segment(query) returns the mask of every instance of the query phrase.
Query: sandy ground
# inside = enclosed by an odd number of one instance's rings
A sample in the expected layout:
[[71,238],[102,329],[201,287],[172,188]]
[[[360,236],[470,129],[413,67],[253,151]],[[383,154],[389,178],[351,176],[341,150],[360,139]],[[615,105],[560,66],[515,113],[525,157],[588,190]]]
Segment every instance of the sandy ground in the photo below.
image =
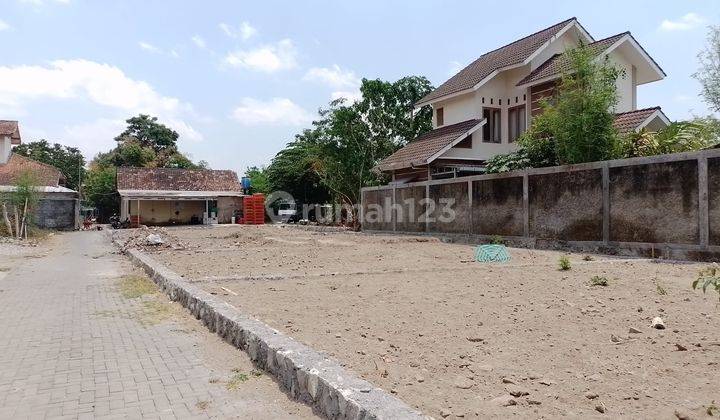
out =
[[[509,263],[476,264],[471,246],[445,243],[425,237],[367,235],[352,233],[317,233],[273,225],[207,228],[176,228],[170,232],[189,246],[184,250],[158,250],[155,256],[176,271],[275,328],[335,358],[356,373],[436,418],[503,417],[581,417],[672,418],[684,415],[700,417],[720,403],[720,336],[717,325],[720,308],[717,295],[692,290],[690,284],[706,264],[664,263],[593,255],[588,262],[584,255],[510,248],[512,259]],[[558,257],[567,254],[573,267],[568,271],[558,270]],[[658,330],[650,327],[652,318],[661,316],[668,329]],[[608,287],[589,285],[593,275],[608,278]]]

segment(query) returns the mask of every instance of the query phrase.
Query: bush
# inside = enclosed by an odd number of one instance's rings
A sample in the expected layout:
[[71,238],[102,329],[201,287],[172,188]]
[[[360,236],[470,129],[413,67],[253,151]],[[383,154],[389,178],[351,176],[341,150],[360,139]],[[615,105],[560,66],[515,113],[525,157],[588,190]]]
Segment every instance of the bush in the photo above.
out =
[[605,277],[597,276],[593,276],[590,281],[590,285],[593,286],[608,286],[609,282],[607,278]]
[[720,300],[720,278],[718,275],[720,270],[717,265],[714,265],[705,269],[704,269],[699,272],[698,277],[692,284],[693,289],[701,288],[705,294],[708,288],[714,289],[719,295]]
[[559,259],[559,268],[561,271],[565,271],[570,270],[571,266],[570,259],[566,256],[561,256]]

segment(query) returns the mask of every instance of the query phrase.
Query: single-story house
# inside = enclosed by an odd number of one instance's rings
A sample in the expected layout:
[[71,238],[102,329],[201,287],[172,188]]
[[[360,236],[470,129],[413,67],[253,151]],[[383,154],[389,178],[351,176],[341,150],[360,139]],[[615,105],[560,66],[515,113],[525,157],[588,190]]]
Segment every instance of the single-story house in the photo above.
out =
[[12,147],[21,144],[21,137],[17,121],[0,120],[0,195],[15,192],[17,180],[25,173],[31,173],[37,185],[36,187],[39,194],[39,201],[35,210],[35,225],[42,228],[69,230],[79,228],[79,215],[80,205],[79,194],[75,191],[65,187],[65,177],[57,168],[25,157],[12,152]]
[[130,220],[132,225],[142,224],[152,225],[203,224],[230,223],[242,208],[243,190],[236,173],[230,170],[183,169],[161,168],[137,168],[123,167],[117,169],[117,189],[121,199],[120,220]]
[[571,69],[567,50],[582,44],[588,47],[597,60],[605,60],[622,72],[616,83],[618,101],[612,112],[616,112],[615,126],[622,135],[642,129],[657,131],[671,123],[659,107],[638,109],[637,87],[664,79],[666,74],[629,31],[596,40],[575,18],[570,18],[484,54],[417,102],[414,107],[432,106],[433,112],[433,130],[421,135],[378,164],[374,170],[390,175],[394,184],[484,173],[485,161],[497,155],[511,152],[517,149],[516,139],[530,126],[532,119],[542,112],[541,101],[555,95],[563,74]]

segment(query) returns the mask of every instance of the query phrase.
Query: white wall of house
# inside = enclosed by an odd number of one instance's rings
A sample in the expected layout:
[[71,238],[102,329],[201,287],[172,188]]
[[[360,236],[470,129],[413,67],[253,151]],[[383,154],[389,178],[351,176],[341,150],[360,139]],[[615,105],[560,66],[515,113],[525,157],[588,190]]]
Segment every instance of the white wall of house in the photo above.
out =
[[636,90],[637,88],[634,75],[635,71],[634,67],[631,63],[622,53],[619,49],[612,51],[608,57],[609,63],[618,69],[621,73],[616,82],[616,86],[618,95],[618,102],[616,106],[615,112],[626,112],[636,110]]
[[2,136],[4,137],[0,137],[0,164],[4,164],[8,161],[12,148],[11,137],[7,136]]

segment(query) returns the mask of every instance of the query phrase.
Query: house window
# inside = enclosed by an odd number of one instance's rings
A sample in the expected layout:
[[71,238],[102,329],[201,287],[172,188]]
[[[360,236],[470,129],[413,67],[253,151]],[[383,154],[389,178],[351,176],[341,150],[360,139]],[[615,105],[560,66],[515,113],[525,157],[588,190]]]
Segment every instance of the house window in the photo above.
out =
[[444,109],[441,107],[436,109],[436,120],[437,126],[441,126],[444,125]]
[[483,142],[490,143],[501,143],[501,113],[500,109],[485,107],[487,108],[483,108],[483,118],[486,119],[486,123],[483,127]]
[[462,148],[471,149],[472,147],[472,134],[469,135],[454,146],[456,148]]
[[526,114],[525,105],[515,107],[508,109],[508,124],[509,142],[513,142],[525,131],[526,127]]

